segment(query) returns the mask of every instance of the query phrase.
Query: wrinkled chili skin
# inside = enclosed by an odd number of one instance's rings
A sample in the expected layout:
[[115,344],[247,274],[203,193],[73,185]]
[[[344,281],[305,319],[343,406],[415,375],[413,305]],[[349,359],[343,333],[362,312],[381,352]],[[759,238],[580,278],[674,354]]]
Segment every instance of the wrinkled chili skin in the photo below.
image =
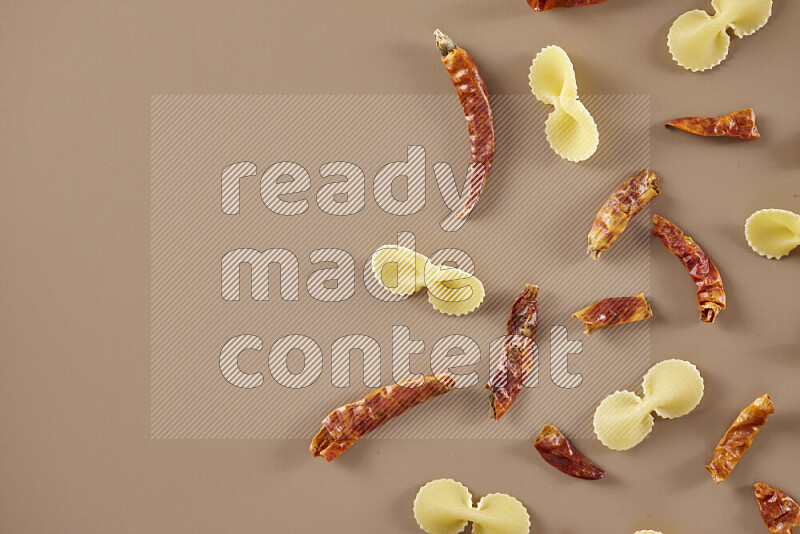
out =
[[657,183],[659,176],[648,169],[644,169],[621,184],[604,204],[597,214],[589,233],[587,253],[596,260],[605,251],[620,237],[627,225],[629,220],[639,213],[650,201],[661,193]]
[[559,8],[570,8],[572,7],[599,4],[606,0],[527,0],[529,5],[536,11],[544,11]]
[[417,379],[399,384],[395,384],[375,390],[359,401],[345,405],[331,412],[323,421],[321,430],[311,443],[310,450],[315,457],[322,456],[329,462],[337,457],[361,437],[383,425],[389,420],[422,403],[446,393],[455,387],[455,380],[447,374],[426,375],[421,381]]
[[714,451],[712,461],[705,467],[712,478],[718,484],[725,480],[733,470],[740,459],[752,444],[755,437],[766,422],[770,414],[774,413],[774,405],[768,395],[763,395],[743,410],[718,443]]
[[498,421],[506,413],[523,387],[526,379],[533,365],[532,353],[536,327],[538,323],[538,287],[527,283],[524,290],[514,301],[510,315],[507,321],[506,332],[507,339],[503,343],[497,369],[490,378],[486,388],[490,390],[491,417]]
[[493,116],[490,105],[489,92],[474,60],[469,53],[454,44],[451,39],[437,30],[437,43],[442,53],[442,61],[456,90],[467,122],[470,140],[472,165],[465,186],[468,192],[465,205],[454,217],[461,218],[468,216],[472,211],[483,191],[492,165],[495,147],[495,134]]
[[654,229],[652,233],[660,238],[670,252],[681,260],[697,288],[697,296],[699,303],[700,317],[703,322],[713,323],[718,312],[726,308],[726,296],[720,275],[715,265],[694,240],[686,235],[674,224],[660,216],[654,214],[653,219]]
[[588,480],[596,480],[605,477],[605,471],[597,466],[576,450],[562,433],[556,427],[549,425],[544,425],[540,433],[535,440],[535,448],[546,462],[564,473],[573,477]]
[[756,483],[753,487],[755,496],[757,500],[760,512],[765,523],[772,534],[793,534],[793,527],[800,526],[800,505],[785,493],[772,487],[765,483]]
[[653,313],[643,294],[639,294],[633,297],[616,297],[604,299],[571,315],[585,324],[585,334],[589,335],[594,331],[642,320],[652,317]]
[[686,117],[673,119],[666,123],[665,127],[672,127],[701,136],[716,137],[723,136],[746,140],[760,139],[760,134],[756,126],[756,115],[752,108],[738,111],[722,117],[707,118],[703,117]]

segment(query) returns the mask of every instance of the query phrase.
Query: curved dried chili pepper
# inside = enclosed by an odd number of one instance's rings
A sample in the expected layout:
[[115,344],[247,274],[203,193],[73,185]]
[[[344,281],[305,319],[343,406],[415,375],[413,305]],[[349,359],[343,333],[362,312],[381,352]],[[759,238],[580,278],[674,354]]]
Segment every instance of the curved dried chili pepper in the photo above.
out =
[[491,409],[490,416],[497,421],[508,410],[521,390],[528,375],[533,366],[533,349],[536,327],[538,323],[538,286],[527,284],[521,294],[515,299],[506,327],[506,339],[503,344],[497,369],[491,377],[486,387],[491,391],[490,398]]
[[697,293],[699,303],[700,317],[703,322],[713,323],[718,312],[726,308],[726,296],[719,272],[711,260],[691,237],[687,236],[674,224],[660,216],[654,214],[653,219],[654,229],[652,233],[660,238],[668,250],[681,260],[691,276],[693,281],[698,288]]
[[717,484],[725,480],[733,470],[738,462],[751,445],[755,437],[766,422],[770,414],[774,413],[774,405],[768,395],[763,395],[743,410],[718,443],[714,451],[711,463],[706,466],[708,472]]
[[723,136],[747,140],[759,139],[760,135],[755,123],[756,115],[752,108],[747,108],[722,117],[707,118],[703,117],[686,117],[673,119],[666,123],[665,127],[671,127],[702,136]]
[[446,393],[455,387],[455,380],[448,374],[426,375],[422,380],[416,379],[404,383],[391,385],[374,391],[361,400],[343,406],[330,413],[323,421],[323,426],[311,443],[310,450],[315,457],[322,456],[330,462],[351,446],[361,437],[381,426],[389,420],[401,414],[417,405]]
[[793,534],[793,527],[800,527],[800,505],[785,493],[772,487],[765,483],[756,483],[753,487],[755,496],[757,500],[760,512],[765,523],[772,534]]
[[465,184],[466,198],[464,206],[454,217],[461,218],[468,216],[472,211],[483,191],[492,165],[495,147],[495,137],[493,117],[490,105],[488,90],[473,58],[463,49],[455,45],[452,39],[437,29],[434,33],[436,43],[442,55],[442,61],[456,90],[463,109],[469,132],[472,164]]
[[588,235],[588,247],[587,252],[592,258],[596,259],[618,239],[626,227],[629,220],[639,213],[650,201],[661,193],[657,184],[659,176],[647,168],[631,177],[618,187],[598,212]]
[[647,319],[653,316],[652,311],[643,294],[641,293],[633,297],[617,297],[604,299],[571,315],[583,322],[585,327],[585,334],[589,335],[596,330],[603,329]]
[[562,433],[556,427],[545,424],[535,440],[535,447],[543,459],[548,463],[564,473],[577,478],[589,480],[602,479],[605,475],[605,471],[597,466],[576,450]]
[[592,5],[604,2],[606,0],[527,0],[529,5],[536,11],[544,11],[559,8],[569,8],[579,6]]

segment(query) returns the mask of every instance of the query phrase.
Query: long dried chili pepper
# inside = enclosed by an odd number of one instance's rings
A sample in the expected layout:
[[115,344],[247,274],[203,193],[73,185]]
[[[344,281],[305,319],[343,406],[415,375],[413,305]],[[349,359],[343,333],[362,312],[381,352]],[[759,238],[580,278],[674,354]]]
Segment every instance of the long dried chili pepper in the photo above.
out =
[[536,11],[544,11],[559,8],[569,8],[579,6],[592,5],[604,2],[606,0],[527,0],[529,5]]
[[533,366],[533,349],[536,327],[538,323],[538,286],[527,284],[521,294],[515,299],[506,327],[506,338],[503,344],[497,368],[491,377],[486,387],[491,391],[490,398],[491,409],[490,416],[498,421],[510,407],[521,390],[528,375]]
[[647,319],[653,316],[652,311],[643,294],[641,293],[633,297],[617,297],[604,299],[571,315],[583,322],[585,327],[585,334],[589,335],[596,330],[603,329]]
[[793,534],[793,527],[800,527],[800,505],[785,493],[772,487],[765,483],[756,483],[753,487],[755,496],[757,500],[760,512],[765,523],[772,534]]
[[442,55],[442,61],[458,94],[468,127],[471,147],[471,158],[472,162],[465,186],[466,190],[466,201],[461,210],[455,214],[456,219],[468,216],[472,211],[483,191],[492,165],[495,147],[495,135],[493,117],[490,105],[488,90],[473,58],[463,49],[457,46],[452,39],[437,29],[434,33],[436,43]]
[[673,119],[666,123],[665,127],[673,127],[696,135],[714,137],[723,136],[747,140],[759,139],[760,135],[755,123],[756,115],[752,108],[737,111],[726,116],[709,118],[703,117],[686,117]]
[[404,383],[391,385],[374,391],[359,401],[345,405],[331,412],[322,422],[323,426],[311,443],[310,450],[315,457],[322,456],[329,462],[336,458],[360,438],[381,426],[389,420],[401,414],[417,405],[446,393],[455,387],[455,380],[448,374],[426,375],[422,380],[416,379]]
[[605,475],[605,471],[597,466],[576,450],[562,433],[554,426],[545,424],[535,440],[535,447],[543,459],[548,463],[564,473],[577,478],[589,480],[602,479]]
[[693,281],[697,287],[697,295],[699,303],[700,319],[704,322],[713,323],[718,312],[726,308],[726,296],[720,275],[716,267],[712,261],[692,238],[686,235],[674,224],[660,216],[654,214],[653,219],[654,229],[652,233],[660,238],[668,250],[681,260],[691,276]]
[[770,414],[775,413],[774,405],[769,396],[765,394],[757,399],[742,411],[718,443],[714,451],[711,463],[706,466],[708,472],[717,484],[722,482],[728,477],[744,454],[750,447],[755,437],[766,422]]
[[588,247],[587,252],[592,258],[596,259],[618,239],[626,228],[628,221],[640,212],[650,201],[661,193],[657,183],[659,176],[648,169],[644,169],[621,184],[608,199],[597,214],[592,226],[588,235]]

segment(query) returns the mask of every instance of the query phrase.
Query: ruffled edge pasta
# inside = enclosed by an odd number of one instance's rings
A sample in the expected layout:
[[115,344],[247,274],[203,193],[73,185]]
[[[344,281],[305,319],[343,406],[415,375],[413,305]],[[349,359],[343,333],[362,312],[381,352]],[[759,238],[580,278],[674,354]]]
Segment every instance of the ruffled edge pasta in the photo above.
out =
[[800,245],[800,215],[787,210],[769,208],[760,210],[752,214],[745,222],[745,236],[749,246],[760,255],[772,259],[779,259],[787,255],[793,250]]
[[[452,479],[437,479],[427,483],[420,488],[414,500],[413,511],[415,519],[420,528],[429,534],[457,534],[463,531],[469,521],[479,526],[480,532],[487,534],[529,534],[531,523],[529,513],[523,504],[513,496],[501,493],[491,493],[482,497],[476,506],[472,505],[473,496],[466,486]],[[479,532],[474,525],[473,532]]]

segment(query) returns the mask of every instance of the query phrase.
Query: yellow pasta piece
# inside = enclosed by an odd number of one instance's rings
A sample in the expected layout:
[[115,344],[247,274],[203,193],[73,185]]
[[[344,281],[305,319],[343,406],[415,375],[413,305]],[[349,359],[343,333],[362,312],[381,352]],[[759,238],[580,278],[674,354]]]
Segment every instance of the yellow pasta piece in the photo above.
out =
[[732,29],[734,34],[740,38],[750,35],[765,25],[770,17],[772,8],[772,0],[712,0],[711,4],[715,12],[713,16],[702,10],[693,10],[685,13],[676,19],[669,31],[667,44],[673,59],[684,68],[694,71],[702,71],[713,68],[722,62],[727,56],[730,44],[730,37],[726,29]]
[[800,245],[800,215],[791,211],[779,209],[763,209],[752,214],[745,223],[745,235],[748,243],[755,252],[770,259],[779,259],[787,254]]
[[485,296],[484,286],[476,277],[462,270],[453,267],[432,265],[427,257],[404,247],[389,245],[378,248],[372,256],[372,270],[378,281],[394,294],[410,295],[426,286],[428,290],[428,300],[434,308],[443,313],[456,316],[463,315],[475,310],[482,302]]
[[594,430],[599,440],[608,447],[614,450],[628,450],[644,440],[651,431],[654,421],[651,412],[655,411],[662,418],[678,418],[690,412],[700,403],[704,390],[703,379],[695,366],[687,361],[672,359],[663,361],[653,366],[645,375],[643,379],[644,396],[640,397],[629,391],[618,391],[605,398],[596,409],[594,416]]
[[586,160],[596,152],[599,142],[599,133],[594,119],[578,98],[576,79],[573,64],[564,50],[557,46],[551,45],[541,50],[534,59],[530,69],[529,82],[533,95],[542,102],[554,107],[545,123],[545,132],[551,148],[562,158],[575,162]]
[[515,498],[501,493],[488,494],[481,499],[475,508],[472,504],[472,495],[466,486],[452,479],[438,479],[428,483],[420,489],[414,501],[413,509],[415,518],[421,529],[430,534],[457,534],[464,530],[468,522],[473,522],[472,530],[473,534],[527,534],[530,530],[530,516],[522,503]]
[[426,276],[429,302],[438,310],[449,315],[463,315],[472,311],[480,305],[485,295],[484,287],[478,279],[461,270],[445,266],[432,268],[429,275],[426,271]]
[[388,245],[380,248],[372,254],[372,270],[379,282],[393,293],[403,295],[411,295],[425,286],[425,268],[428,258],[405,247]]

